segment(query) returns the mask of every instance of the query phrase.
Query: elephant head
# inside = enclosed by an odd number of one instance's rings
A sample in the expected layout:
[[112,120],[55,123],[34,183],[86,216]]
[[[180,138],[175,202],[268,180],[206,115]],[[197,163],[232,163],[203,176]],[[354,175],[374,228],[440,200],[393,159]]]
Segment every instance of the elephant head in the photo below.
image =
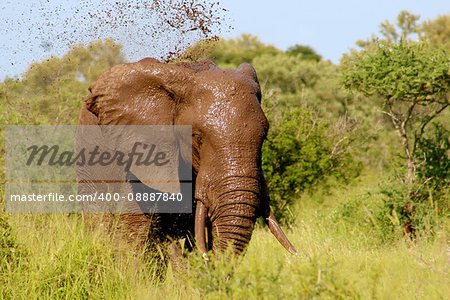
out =
[[250,240],[256,219],[262,215],[271,231],[282,245],[291,253],[297,252],[282,231],[270,209],[268,192],[261,166],[261,148],[269,127],[268,122],[261,108],[261,92],[255,70],[250,64],[242,64],[235,70],[221,70],[210,61],[190,63],[167,64],[148,58],[135,63],[119,65],[106,72],[90,87],[90,93],[85,102],[84,111],[86,115],[80,119],[92,118],[97,124],[108,125],[192,125],[192,156],[187,155],[180,146],[180,158],[191,164],[196,178],[194,195],[196,203],[195,220],[195,236],[198,247],[203,254],[207,252],[205,230],[212,234],[212,247],[214,251],[225,250],[230,244],[236,253],[242,252]]

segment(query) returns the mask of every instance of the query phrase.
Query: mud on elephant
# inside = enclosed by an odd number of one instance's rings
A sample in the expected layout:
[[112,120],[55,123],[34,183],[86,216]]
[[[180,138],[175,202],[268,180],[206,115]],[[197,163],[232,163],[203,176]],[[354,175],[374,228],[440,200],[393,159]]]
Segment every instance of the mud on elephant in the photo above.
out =
[[[215,252],[225,250],[230,244],[236,253],[243,253],[251,238],[257,217],[263,217],[270,230],[282,245],[291,253],[296,253],[294,246],[290,243],[278,224],[269,206],[270,199],[261,166],[261,148],[269,127],[268,122],[261,108],[261,92],[256,73],[250,64],[241,64],[237,70],[222,70],[209,61],[188,63],[167,64],[148,58],[135,63],[124,64],[114,67],[102,75],[91,87],[80,114],[79,125],[192,125],[192,153],[190,158],[180,146],[180,163],[191,164],[194,178],[194,214],[186,215],[161,214],[156,218],[160,221],[157,226],[152,225],[152,216],[141,214],[123,214],[120,221],[139,241],[160,232],[161,238],[195,237],[196,245],[204,255],[210,249]],[[82,170],[77,173],[83,182],[89,182],[89,174]],[[211,238],[209,244],[207,236]]]

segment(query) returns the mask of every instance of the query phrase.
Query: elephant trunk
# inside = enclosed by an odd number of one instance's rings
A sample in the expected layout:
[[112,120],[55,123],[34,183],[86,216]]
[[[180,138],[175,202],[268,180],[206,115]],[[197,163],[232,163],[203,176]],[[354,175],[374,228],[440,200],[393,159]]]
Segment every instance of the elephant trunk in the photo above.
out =
[[297,250],[288,239],[282,230],[269,206],[270,200],[266,184],[261,173],[261,177],[244,177],[228,178],[228,180],[221,180],[222,185],[213,187],[208,197],[197,201],[195,221],[195,234],[198,247],[201,253],[206,257],[207,250],[206,241],[206,228],[212,237],[212,248],[214,252],[221,252],[225,251],[230,247],[237,254],[242,253],[250,241],[256,220],[260,216],[264,218],[266,224],[271,232],[284,248],[292,254],[297,254]]
[[[251,238],[255,222],[257,217],[260,200],[259,182],[257,178],[249,177],[233,177],[235,176],[220,180],[220,185],[213,188],[208,201],[208,214],[205,213],[206,207],[201,203],[197,206],[196,221],[196,230],[197,240],[201,242],[205,241],[204,230],[200,229],[208,217],[209,231],[212,237],[212,248],[214,252],[222,252],[226,250],[230,247],[234,252],[238,254],[244,251]],[[203,249],[199,246],[200,250],[204,253]]]
[[225,251],[230,247],[237,254],[242,253],[250,241],[256,219],[258,200],[257,196],[254,193],[246,191],[235,191],[237,192],[228,193],[226,202],[218,207],[211,218],[211,226],[213,241],[213,250]]
[[[252,234],[253,228],[255,222],[253,217],[245,216],[236,216],[237,212],[230,211],[230,214],[222,216],[219,221],[217,221],[211,224],[209,230],[213,237],[213,241],[212,248],[215,253],[217,250],[226,251],[230,246],[236,254],[242,253],[249,242]],[[197,244],[202,255],[206,258],[207,249],[206,244],[206,210],[203,203],[199,202],[197,206],[195,225],[195,233]],[[246,210],[242,204],[242,210]]]

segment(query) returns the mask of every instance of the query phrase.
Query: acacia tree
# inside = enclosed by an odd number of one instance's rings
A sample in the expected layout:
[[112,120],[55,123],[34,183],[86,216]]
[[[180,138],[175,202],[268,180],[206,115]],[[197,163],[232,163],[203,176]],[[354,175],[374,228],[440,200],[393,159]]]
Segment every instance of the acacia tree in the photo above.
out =
[[390,119],[400,140],[406,159],[407,172],[406,177],[407,182],[411,183],[414,181],[417,165],[415,154],[418,144],[422,138],[426,127],[434,118],[449,106],[450,76],[450,63],[449,56],[444,49],[434,48],[424,43],[408,41],[401,39],[397,42],[389,41],[380,41],[375,43],[375,47],[369,47],[346,58],[343,62],[342,78],[343,84],[347,89],[360,92],[367,96],[377,95],[383,99],[383,111]]
[[418,30],[420,38],[427,41],[432,45],[437,46],[444,46],[448,50],[450,50],[450,14],[442,15],[433,20],[429,20],[424,22],[420,25]]
[[356,45],[366,50],[370,50],[370,48],[374,48],[379,40],[383,41],[390,44],[398,42],[408,40],[417,36],[423,36],[419,33],[421,32],[420,26],[421,27],[418,23],[420,16],[411,13],[407,11],[401,11],[397,17],[395,25],[387,20],[383,21],[380,25],[380,36],[372,35],[369,39],[365,40],[357,40]]

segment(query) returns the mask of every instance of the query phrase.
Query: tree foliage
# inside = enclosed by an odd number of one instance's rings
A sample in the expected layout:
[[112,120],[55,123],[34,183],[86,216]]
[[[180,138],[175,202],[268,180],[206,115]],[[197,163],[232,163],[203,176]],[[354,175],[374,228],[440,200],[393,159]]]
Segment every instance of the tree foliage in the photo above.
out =
[[290,47],[284,52],[289,55],[298,56],[300,55],[303,60],[308,60],[315,61],[317,62],[322,60],[322,56],[317,53],[312,47],[305,45],[301,45],[297,44],[295,45]]
[[417,175],[421,182],[427,183],[425,185],[438,193],[450,187],[450,131],[440,124],[434,123],[430,134],[421,139],[418,145],[416,153],[416,159],[419,163],[417,167]]
[[295,93],[302,90],[303,88],[314,87],[321,75],[317,63],[303,59],[302,56],[293,56],[282,53],[275,55],[264,54],[253,59],[253,64],[258,71],[258,75],[261,79],[262,83],[268,88],[276,89],[284,93]]
[[78,112],[83,98],[87,92],[87,87],[102,73],[107,69],[124,61],[124,56],[121,50],[121,46],[116,44],[111,40],[93,42],[87,46],[79,45],[72,47],[68,53],[61,57],[54,56],[44,61],[32,63],[21,79],[7,78],[0,86],[0,104],[4,112],[1,117],[4,124],[16,124],[20,122],[26,124],[76,124]]
[[345,87],[351,90],[362,92],[366,96],[376,95],[382,98],[384,111],[390,118],[400,138],[406,156],[408,167],[408,181],[413,180],[417,163],[414,159],[416,148],[422,137],[426,126],[440,113],[449,106],[448,94],[450,90],[450,63],[447,53],[442,49],[437,49],[422,43],[408,42],[401,40],[396,44],[386,43],[377,43],[374,51],[367,50],[355,55],[347,61],[343,69],[342,81]]
[[313,189],[319,186],[325,186],[327,181],[332,178],[345,183],[358,176],[362,166],[354,158],[352,148],[355,136],[354,131],[355,127],[350,120],[342,120],[338,123],[332,124],[319,117],[313,109],[305,107],[290,107],[284,110],[278,108],[274,111],[277,102],[266,105],[271,126],[268,137],[263,146],[263,156],[262,167],[267,180],[272,199],[271,203],[278,218],[287,221],[292,220],[286,211],[304,191]]
[[358,90],[369,96],[374,95],[378,95],[390,101],[400,101],[415,102],[425,105],[432,102],[441,102],[446,103],[445,95],[449,90],[450,77],[449,72],[449,61],[447,53],[442,49],[436,49],[425,44],[421,43],[409,43],[402,41],[396,44],[378,43],[375,53],[363,52],[347,61],[348,65],[344,67],[343,81],[346,88]]
[[401,11],[397,17],[395,25],[387,20],[383,21],[380,25],[380,37],[376,35],[372,35],[369,39],[365,40],[358,40],[356,43],[358,46],[366,50],[372,47],[376,46],[377,42],[381,40],[385,43],[391,44],[400,42],[402,39],[403,41],[412,39],[419,34],[419,24],[417,23],[420,18],[420,16],[411,13],[407,11]]
[[270,56],[279,54],[282,51],[274,46],[263,43],[258,37],[248,34],[243,34],[236,38],[215,40],[211,41],[202,41],[187,49],[185,53],[181,55],[180,60],[196,60],[208,58],[212,60],[221,67],[226,68],[235,68],[240,64],[245,62],[252,63],[254,58],[266,54]]
[[419,33],[422,40],[424,40],[434,47],[445,47],[450,53],[450,15],[442,15],[435,19],[426,21],[421,24],[419,28]]

